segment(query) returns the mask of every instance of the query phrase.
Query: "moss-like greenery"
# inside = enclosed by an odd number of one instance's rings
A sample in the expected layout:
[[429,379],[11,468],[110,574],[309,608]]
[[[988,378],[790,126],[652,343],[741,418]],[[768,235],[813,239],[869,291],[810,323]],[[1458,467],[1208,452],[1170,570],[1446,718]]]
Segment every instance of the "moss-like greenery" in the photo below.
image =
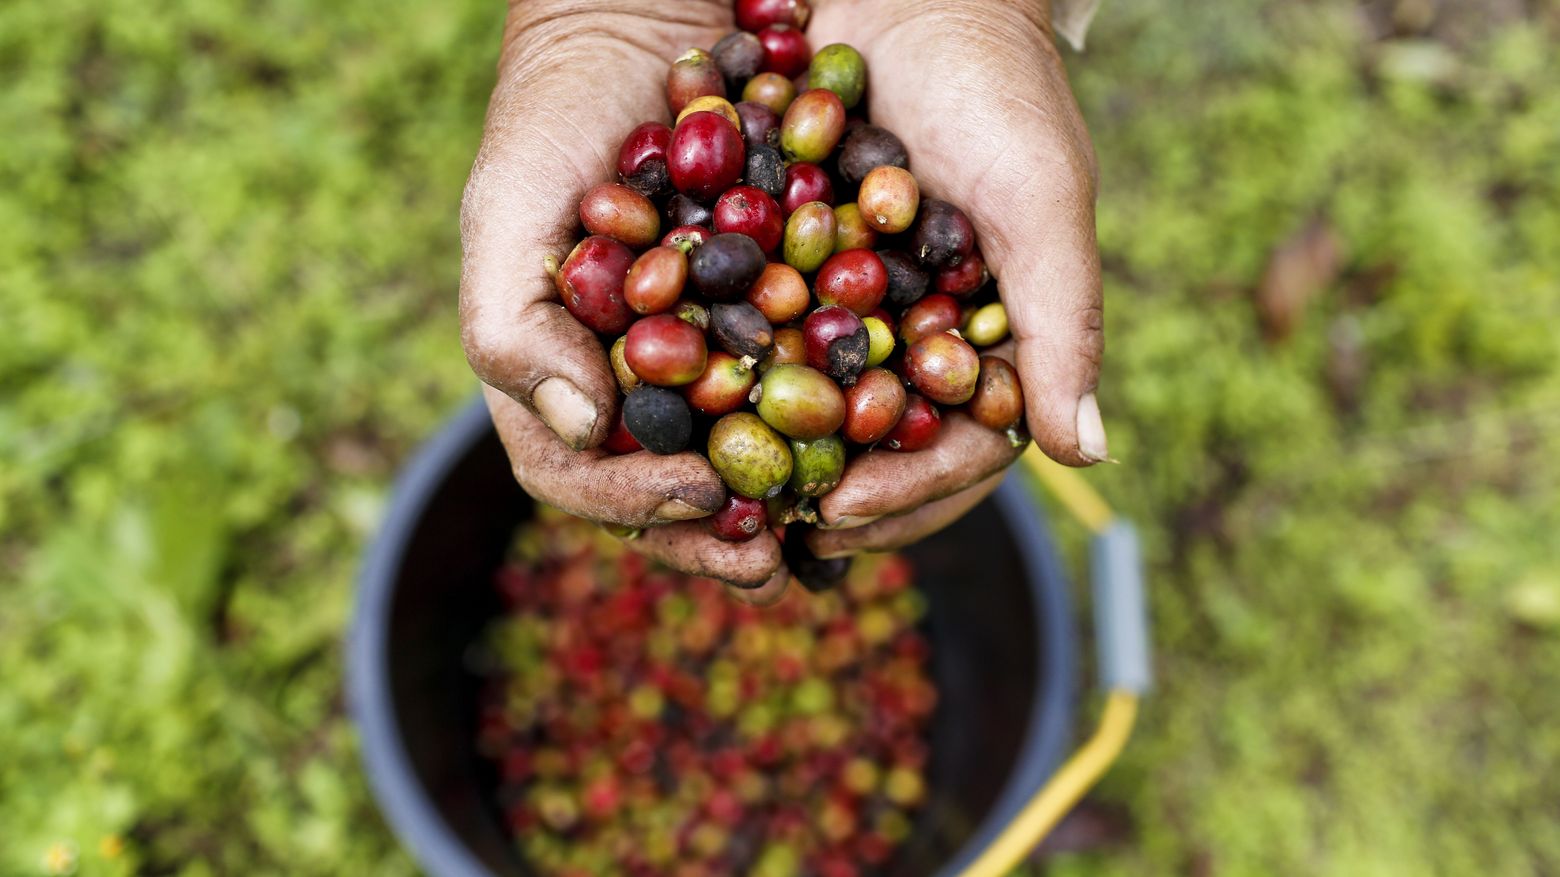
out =
[[[1130,830],[1107,849],[1052,859],[1055,874],[1516,874],[1560,871],[1554,783],[1560,768],[1560,218],[1560,10],[1553,2],[1457,4],[1241,1],[1199,5],[1146,0],[1107,4],[1089,54],[1070,59],[1101,156],[1109,348],[1101,397],[1118,465],[1089,476],[1142,526],[1150,555],[1160,683],[1126,759],[1098,795],[1127,814]],[[0,874],[78,873],[411,873],[369,801],[340,697],[340,644],[356,559],[404,453],[473,390],[455,331],[456,210],[491,81],[502,3],[13,0],[0,11],[0,523]],[[1309,228],[1338,242],[1337,269],[1317,272],[1317,293],[1265,338],[1253,298],[1276,247]]]

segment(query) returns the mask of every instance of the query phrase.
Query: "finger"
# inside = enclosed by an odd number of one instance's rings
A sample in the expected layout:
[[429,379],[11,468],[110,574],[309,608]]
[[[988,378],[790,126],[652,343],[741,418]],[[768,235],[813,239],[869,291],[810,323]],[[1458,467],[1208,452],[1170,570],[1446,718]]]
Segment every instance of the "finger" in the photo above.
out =
[[986,498],[1000,485],[1006,473],[1002,472],[990,476],[974,485],[950,496],[927,504],[905,514],[882,519],[870,524],[850,529],[815,530],[807,536],[809,546],[820,559],[831,559],[848,556],[861,552],[888,551],[908,545],[942,529],[964,515]]
[[[747,541],[738,543],[726,542],[715,538],[701,521],[687,521],[648,528],[626,543],[632,549],[656,561],[687,574],[717,579],[734,586],[733,590],[747,588],[762,592],[756,599],[772,596],[777,599],[776,586],[772,581],[782,566],[780,543],[772,532],[766,531]],[[777,589],[783,590],[783,582]]]
[[728,592],[732,598],[742,603],[761,608],[772,606],[779,602],[787,592],[791,578],[789,570],[783,566],[764,584],[756,588],[747,588],[728,585]]
[[839,485],[819,501],[819,515],[825,528],[861,527],[876,520],[949,496],[1006,467],[1021,453],[1022,447],[1015,448],[1006,433],[999,433],[980,425],[959,411],[944,413],[941,429],[932,444],[923,450],[906,453],[877,448],[850,462]]
[[1012,203],[1025,204],[1025,210],[1000,212],[1001,223],[988,211],[975,210],[972,215],[986,260],[999,285],[1017,347],[1016,364],[1025,394],[1028,429],[1042,449],[1056,461],[1075,466],[1088,465],[1108,457],[1106,438],[1095,395],[1103,352],[1103,323],[1101,273],[1096,235],[1094,158],[1070,92],[1063,88],[1048,93],[1047,101],[1062,102],[1047,124],[1037,121],[1033,127],[1040,132],[1017,141],[1031,144],[1024,152],[994,169],[988,191],[1009,193]]
[[508,453],[516,479],[532,497],[578,517],[636,528],[707,516],[720,508],[726,498],[723,484],[705,459],[692,452],[663,456],[644,451],[615,457],[600,449],[581,451],[570,449],[525,408],[493,387],[483,391],[500,437]]
[[[460,290],[461,339],[472,368],[484,382],[505,392],[539,416],[553,432],[575,449],[594,447],[607,437],[615,413],[617,387],[601,341],[565,310],[544,261],[565,259],[576,238],[578,202],[590,184],[613,178],[612,149],[640,118],[617,110],[622,105],[658,108],[665,103],[658,86],[624,82],[612,101],[581,101],[565,92],[569,77],[541,76],[527,71],[533,63],[523,58],[507,65],[491,104],[483,141],[463,198],[461,226],[463,257]],[[585,48],[567,44],[546,49],[556,69],[567,69]]]

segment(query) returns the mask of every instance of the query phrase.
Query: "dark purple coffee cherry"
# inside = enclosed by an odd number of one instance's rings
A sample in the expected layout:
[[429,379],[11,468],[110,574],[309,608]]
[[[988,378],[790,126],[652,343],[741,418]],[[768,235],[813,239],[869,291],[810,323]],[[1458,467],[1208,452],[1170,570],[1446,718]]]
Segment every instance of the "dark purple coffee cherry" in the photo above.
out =
[[623,403],[623,416],[624,424],[630,435],[646,449],[654,453],[664,455],[679,453],[687,448],[692,438],[692,416],[686,400],[678,393],[655,386],[643,386],[628,394]]
[[902,141],[895,135],[885,129],[869,124],[863,124],[855,128],[846,136],[843,148],[838,159],[838,168],[842,177],[853,185],[858,185],[870,171],[879,166],[891,166],[908,169],[908,153]]
[[808,590],[815,593],[834,589],[842,582],[850,570],[852,558],[848,557],[826,560],[818,558],[807,545],[804,537],[814,528],[799,524],[787,525],[782,552],[783,559],[792,575]]
[[745,234],[727,233],[712,236],[690,255],[689,278],[694,288],[711,301],[732,301],[743,297],[764,270],[766,259],[758,243]]
[[763,143],[749,148],[744,181],[748,185],[760,189],[772,197],[778,198],[784,193],[786,185],[786,171],[784,161],[778,149]]
[[913,258],[905,253],[893,250],[880,250],[878,253],[888,274],[888,284],[885,300],[897,308],[907,307],[920,299],[927,293],[930,283],[930,275],[918,266]]
[[975,231],[967,216],[956,206],[948,202],[935,199],[927,199],[921,203],[918,216],[910,232],[909,250],[921,267],[929,270],[938,271],[956,266],[973,251],[975,244]]
[[773,346],[774,340],[773,328],[767,318],[753,305],[746,301],[729,303],[716,303],[711,308],[710,329],[720,347],[731,355],[747,360],[750,368],[765,357]]

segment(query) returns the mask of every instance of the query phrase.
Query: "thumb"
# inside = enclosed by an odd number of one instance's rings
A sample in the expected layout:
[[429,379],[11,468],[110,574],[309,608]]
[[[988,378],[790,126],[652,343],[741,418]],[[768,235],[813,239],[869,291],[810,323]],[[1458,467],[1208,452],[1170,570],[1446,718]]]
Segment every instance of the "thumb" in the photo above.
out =
[[975,219],[987,263],[996,277],[1016,345],[1015,359],[1026,401],[1027,426],[1039,447],[1057,462],[1082,467],[1107,459],[1108,447],[1096,395],[1104,343],[1100,263],[1096,235],[1092,157],[1057,162],[1053,156],[1037,152],[1026,168],[1009,168],[1018,177],[1011,188],[995,187],[991,190],[1012,192],[1012,202],[1025,206],[1000,225],[987,227]]

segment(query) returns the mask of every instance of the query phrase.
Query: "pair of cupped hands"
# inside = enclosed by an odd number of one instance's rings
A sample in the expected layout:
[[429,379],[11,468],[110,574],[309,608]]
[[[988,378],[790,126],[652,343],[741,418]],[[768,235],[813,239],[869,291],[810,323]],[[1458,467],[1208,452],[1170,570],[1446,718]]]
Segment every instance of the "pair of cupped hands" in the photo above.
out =
[[[601,342],[562,307],[543,260],[566,256],[576,239],[576,205],[587,188],[613,178],[617,146],[635,125],[651,119],[670,122],[663,86],[669,63],[689,47],[709,47],[734,28],[730,0],[512,0],[484,136],[466,191],[462,215],[463,260],[460,298],[463,342],[521,486],[536,498],[583,518],[643,531],[630,545],[678,570],[726,581],[741,600],[763,604],[778,598],[788,581],[779,543],[771,532],[741,544],[718,541],[699,520],[722,507],[726,490],[708,462],[696,453],[611,455],[598,447],[613,426],[620,394]],[[1051,35],[1047,0],[814,0],[807,35],[814,49],[839,41],[856,47],[867,61],[870,120],[901,137],[922,192],[957,204],[969,215],[1009,315],[1013,339],[997,351],[1016,364],[1026,399],[1026,427],[1042,450],[1060,463],[1082,467],[1106,458],[1106,439],[1094,393],[1103,346],[1100,275],[1093,217],[1097,175],[1093,151]],[[933,445],[915,453],[872,450],[851,461],[838,487],[818,502],[819,527],[804,535],[814,553],[825,558],[899,547],[948,525],[989,495],[1019,452],[1006,437],[950,410]]]

